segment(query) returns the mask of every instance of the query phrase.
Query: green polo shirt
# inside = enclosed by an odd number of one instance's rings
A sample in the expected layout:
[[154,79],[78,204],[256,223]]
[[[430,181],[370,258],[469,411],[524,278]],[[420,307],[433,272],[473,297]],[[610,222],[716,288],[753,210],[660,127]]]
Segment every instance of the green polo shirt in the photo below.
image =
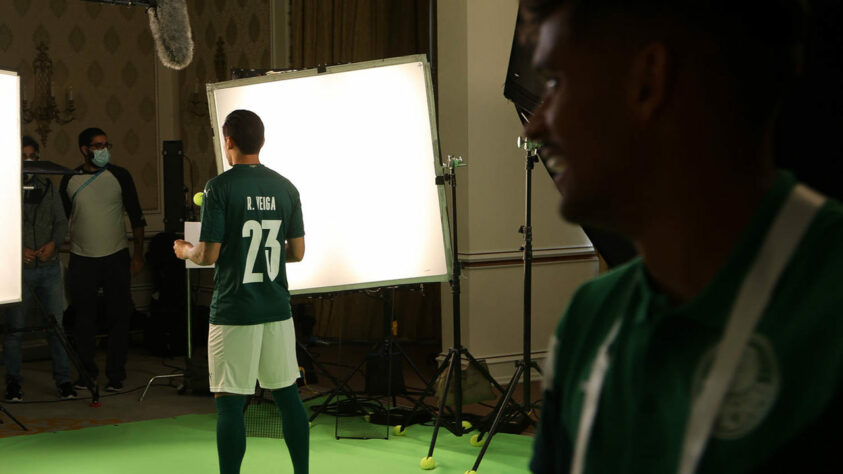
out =
[[[585,473],[675,473],[693,395],[698,393],[713,358],[714,345],[721,339],[734,299],[775,217],[796,183],[792,175],[781,171],[722,267],[704,290],[693,300],[676,308],[670,305],[666,296],[655,289],[640,258],[583,285],[575,294],[555,334],[540,425],[531,466],[535,473],[568,472],[584,399],[583,382],[589,377],[595,354],[615,321],[622,317],[622,327],[609,353],[611,360],[601,395],[586,458]],[[793,441],[800,432],[823,421],[839,391],[843,354],[843,206],[830,199],[818,212],[783,273],[750,342],[721,408],[697,472],[706,473],[740,473],[754,470]]]
[[212,179],[206,185],[201,215],[200,241],[222,243],[215,271],[215,286],[210,308],[210,323],[221,325],[249,325],[284,320],[291,317],[290,301],[285,268],[285,240],[304,236],[300,199],[298,191],[290,181],[274,171],[262,165],[234,165],[231,169]]

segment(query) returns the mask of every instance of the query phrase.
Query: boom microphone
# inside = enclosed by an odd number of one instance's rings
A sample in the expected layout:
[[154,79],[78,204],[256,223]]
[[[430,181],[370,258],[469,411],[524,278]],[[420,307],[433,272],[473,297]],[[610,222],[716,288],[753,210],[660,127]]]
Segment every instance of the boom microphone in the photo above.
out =
[[147,10],[152,34],[160,60],[166,67],[177,70],[187,67],[192,60],[194,47],[185,0],[158,0],[157,5]]

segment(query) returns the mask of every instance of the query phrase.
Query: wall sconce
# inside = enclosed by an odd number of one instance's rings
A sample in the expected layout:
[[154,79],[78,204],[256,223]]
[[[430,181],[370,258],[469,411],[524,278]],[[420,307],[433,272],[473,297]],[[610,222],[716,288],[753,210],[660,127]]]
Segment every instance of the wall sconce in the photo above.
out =
[[31,123],[34,119],[38,125],[37,130],[41,139],[41,146],[46,148],[48,136],[51,130],[50,125],[53,121],[61,126],[74,120],[74,114],[75,108],[72,95],[72,88],[67,88],[65,110],[59,111],[53,92],[52,74],[53,70],[52,61],[47,52],[48,46],[42,42],[37,45],[38,53],[33,63],[34,83],[35,96],[31,108],[27,102],[25,92],[22,96],[21,110],[23,123]]

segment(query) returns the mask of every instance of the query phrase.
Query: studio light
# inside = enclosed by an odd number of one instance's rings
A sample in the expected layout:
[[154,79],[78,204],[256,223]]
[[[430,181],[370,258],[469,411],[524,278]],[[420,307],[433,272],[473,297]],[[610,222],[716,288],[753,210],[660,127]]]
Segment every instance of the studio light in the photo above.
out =
[[0,162],[0,202],[2,206],[2,219],[3,224],[0,228],[0,260],[4,268],[0,275],[0,305],[21,301],[22,253],[22,204],[20,110],[20,80],[16,72],[0,70],[0,154],[3,158]]
[[286,266],[291,293],[314,293],[411,283],[447,281],[450,270],[449,236],[443,188],[434,179],[443,172],[437,159],[438,151],[429,67],[423,56],[408,57],[236,80],[207,86],[219,173],[229,168],[222,147],[222,123],[231,111],[244,108],[259,114],[265,125],[266,141],[260,155],[261,162],[291,180],[300,192],[306,235],[306,256],[302,262]]

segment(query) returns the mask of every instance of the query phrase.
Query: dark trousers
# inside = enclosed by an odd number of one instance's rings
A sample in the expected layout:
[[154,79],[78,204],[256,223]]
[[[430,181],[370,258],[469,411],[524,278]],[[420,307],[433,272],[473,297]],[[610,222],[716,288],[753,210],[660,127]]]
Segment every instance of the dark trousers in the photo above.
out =
[[103,287],[108,326],[108,340],[106,374],[110,382],[121,382],[126,378],[125,365],[127,357],[130,316],[130,258],[128,248],[104,257],[85,257],[71,253],[68,270],[69,288],[76,315],[75,326],[75,335],[79,357],[90,375],[96,379],[99,371],[94,360],[96,345],[97,298],[99,288]]

